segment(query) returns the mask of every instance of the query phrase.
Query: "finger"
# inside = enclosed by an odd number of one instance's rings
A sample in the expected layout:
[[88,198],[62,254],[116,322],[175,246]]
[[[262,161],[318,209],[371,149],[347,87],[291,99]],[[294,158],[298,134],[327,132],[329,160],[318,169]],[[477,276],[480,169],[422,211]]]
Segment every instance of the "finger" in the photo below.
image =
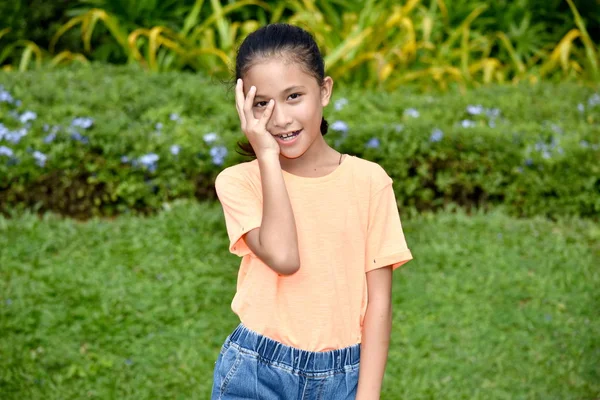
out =
[[266,126],[273,112],[275,101],[271,99],[268,104],[264,111],[259,120],[259,126],[265,130],[266,130]]
[[243,83],[241,79],[238,79],[236,84],[235,91],[235,96],[236,108],[241,124],[242,130],[246,130],[246,119],[243,112],[244,97],[243,90]]
[[247,124],[250,125],[253,120],[254,122],[254,116],[252,112],[252,107],[254,100],[256,91],[256,87],[252,86],[246,96],[244,103],[244,107],[243,107],[246,120]]

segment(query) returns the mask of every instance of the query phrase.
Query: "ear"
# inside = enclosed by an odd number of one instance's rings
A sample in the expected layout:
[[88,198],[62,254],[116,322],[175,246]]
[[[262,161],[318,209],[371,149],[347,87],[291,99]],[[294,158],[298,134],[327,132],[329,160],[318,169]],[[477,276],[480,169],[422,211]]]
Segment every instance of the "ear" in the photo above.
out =
[[327,106],[329,103],[332,94],[333,84],[333,79],[329,76],[328,76],[324,78],[323,83],[321,87],[321,102],[323,107]]

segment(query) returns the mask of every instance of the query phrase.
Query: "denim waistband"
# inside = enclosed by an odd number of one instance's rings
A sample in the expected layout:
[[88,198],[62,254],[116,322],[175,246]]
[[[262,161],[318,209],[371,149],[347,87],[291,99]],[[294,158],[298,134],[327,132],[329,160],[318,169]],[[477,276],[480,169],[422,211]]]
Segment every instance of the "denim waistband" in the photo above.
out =
[[249,329],[241,323],[236,328],[229,336],[227,340],[238,345],[240,347],[255,353],[265,361],[287,366],[292,369],[302,371],[306,373],[318,373],[336,370],[344,370],[350,367],[354,367],[359,364],[360,358],[360,344],[356,344],[345,348],[321,352],[313,352],[292,347],[267,337]]

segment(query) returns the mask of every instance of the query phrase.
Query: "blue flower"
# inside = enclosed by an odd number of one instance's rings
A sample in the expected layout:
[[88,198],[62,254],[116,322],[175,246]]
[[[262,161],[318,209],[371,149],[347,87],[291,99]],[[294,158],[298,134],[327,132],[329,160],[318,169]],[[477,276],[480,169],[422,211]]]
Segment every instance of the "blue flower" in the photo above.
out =
[[16,131],[10,131],[8,130],[4,132],[0,132],[0,136],[3,136],[3,138],[12,143],[15,144],[19,143],[22,138],[27,135],[28,131],[24,128],[22,128]]
[[538,141],[540,142],[536,142],[535,146],[535,150],[540,152],[546,149],[546,144],[542,141]]
[[432,131],[432,133],[429,140],[432,142],[439,142],[441,141],[443,137],[443,133],[440,129],[436,128]]
[[132,360],[128,358],[128,359],[125,360],[124,363],[129,366],[133,364],[133,361]]
[[585,140],[581,140],[580,143],[580,147],[587,148],[590,146],[589,142]]
[[164,125],[160,122],[159,122],[155,124],[155,129],[160,131],[161,129],[162,131],[163,126]]
[[414,108],[409,108],[404,111],[404,115],[414,118],[418,118],[420,115],[419,111]]
[[461,126],[464,128],[468,128],[475,127],[476,125],[476,123],[474,121],[466,119],[461,121]]
[[89,139],[85,136],[81,135],[79,132],[75,131],[69,136],[74,140],[78,141],[84,144],[88,144],[89,143]]
[[50,143],[55,140],[56,136],[56,133],[53,132],[49,134],[42,140],[47,144]]
[[156,165],[159,159],[158,155],[154,153],[149,153],[138,158],[138,162],[150,170],[155,170],[157,165]]
[[170,148],[170,150],[171,154],[176,155],[178,155],[180,151],[180,146],[178,145],[172,145]]
[[3,156],[12,157],[14,154],[13,150],[5,146],[0,146],[0,156]]
[[500,110],[497,108],[492,108],[490,109],[486,109],[485,111],[487,116],[492,119],[498,118],[500,114]]
[[121,163],[126,164],[127,162],[128,164],[130,160],[129,157],[125,156],[122,156],[120,159]]
[[213,163],[216,165],[222,165],[224,161],[224,159],[227,154],[227,149],[223,146],[215,146],[210,149],[210,154],[212,158]]
[[331,129],[345,133],[348,131],[348,125],[343,121],[337,120],[331,124]]
[[525,165],[530,166],[534,165],[533,164],[533,160],[529,158],[525,160]]
[[11,104],[14,102],[14,99],[11,94],[7,91],[1,86],[0,87],[0,102],[5,102]]
[[402,132],[404,129],[404,125],[402,124],[398,124],[394,125],[394,128],[396,132]]
[[483,106],[481,105],[468,105],[466,109],[467,112],[472,115],[480,115],[484,110]]
[[169,117],[171,121],[179,121],[180,119],[180,115],[176,113],[171,113]]
[[203,135],[203,140],[208,144],[215,142],[218,138],[218,137],[217,133],[213,132],[210,132]]
[[93,119],[92,118],[84,117],[77,117],[76,119],[75,117],[71,123],[71,127],[76,127],[84,129],[87,129],[91,127],[93,123]]
[[0,140],[2,140],[5,136],[5,135],[9,133],[10,131],[4,124],[0,123]]
[[340,110],[345,107],[348,103],[348,100],[345,98],[341,98],[335,101],[334,106],[335,110],[339,111]]
[[564,132],[560,126],[556,124],[551,124],[550,129],[556,133],[563,134]]
[[578,111],[581,113],[583,113],[585,111],[585,107],[584,104],[580,103],[577,106]]
[[374,137],[375,138],[371,138],[366,144],[366,148],[379,148],[380,146],[380,142],[378,138]]
[[37,118],[37,114],[34,112],[30,111],[26,111],[19,117],[19,121],[23,124],[24,124],[32,120],[34,120]]
[[591,107],[595,107],[596,105],[600,105],[600,94],[596,93],[594,93],[588,100],[588,105]]
[[44,154],[38,151],[34,151],[33,156],[35,159],[36,164],[41,167],[44,167],[47,159],[47,156]]

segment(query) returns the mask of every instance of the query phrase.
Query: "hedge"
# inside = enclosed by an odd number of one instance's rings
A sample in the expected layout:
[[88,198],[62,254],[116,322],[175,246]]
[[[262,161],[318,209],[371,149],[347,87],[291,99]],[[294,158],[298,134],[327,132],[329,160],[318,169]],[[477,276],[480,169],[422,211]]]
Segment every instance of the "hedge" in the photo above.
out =
[[[248,159],[234,152],[236,141],[243,139],[229,86],[196,74],[179,72],[151,74],[132,67],[96,66],[0,74],[0,211],[6,214],[22,208],[54,212],[77,218],[116,215],[122,213],[153,213],[177,198],[214,199],[214,177],[225,167]],[[393,179],[398,203],[408,213],[456,206],[486,208],[499,205],[514,215],[576,216],[598,218],[600,208],[600,93],[577,83],[521,85],[483,87],[467,92],[423,94],[408,90],[389,93],[335,87],[333,103],[324,111],[331,128],[325,139],[337,150],[381,163]]]

